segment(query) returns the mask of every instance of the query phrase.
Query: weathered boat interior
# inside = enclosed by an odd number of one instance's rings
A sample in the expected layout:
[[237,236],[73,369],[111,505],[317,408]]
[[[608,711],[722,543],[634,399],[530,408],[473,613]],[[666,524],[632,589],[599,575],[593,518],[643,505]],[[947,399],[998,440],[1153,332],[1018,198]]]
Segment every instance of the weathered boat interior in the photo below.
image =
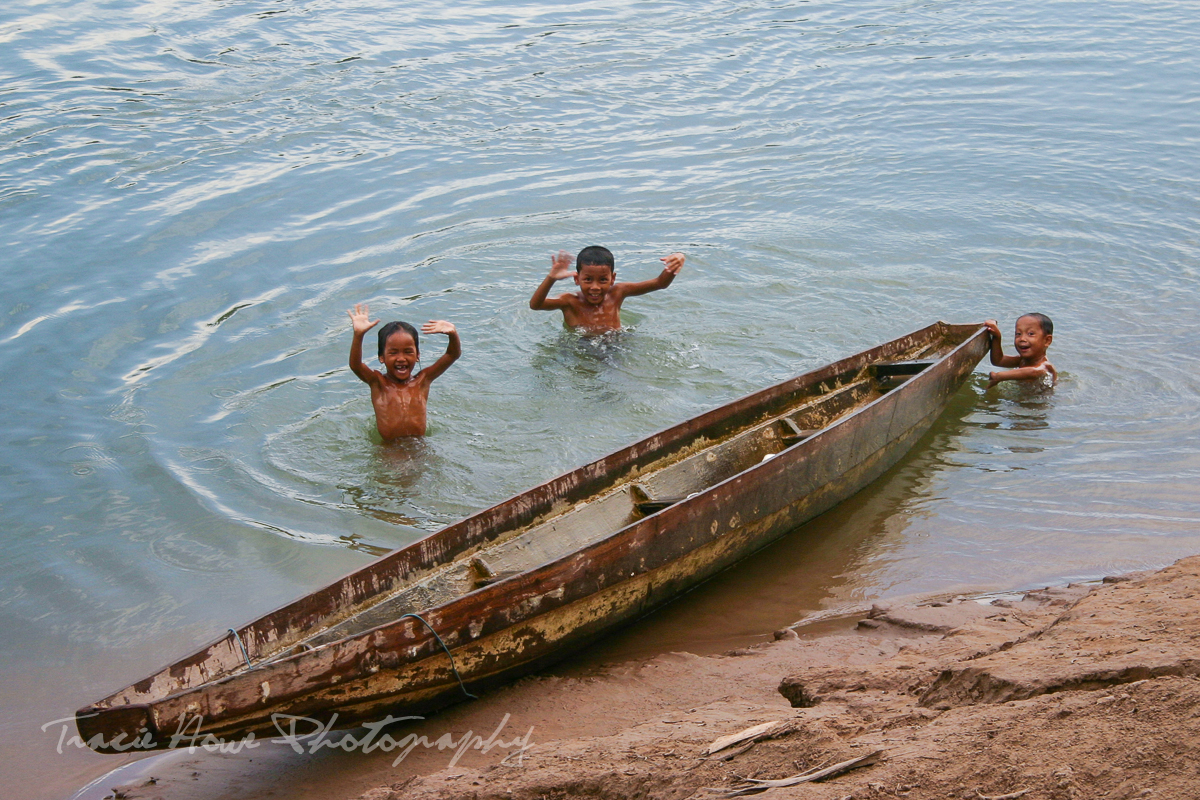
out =
[[904,354],[906,360],[872,364],[827,378],[814,392],[804,392],[783,412],[713,442],[698,442],[682,454],[676,453],[642,471],[635,479],[620,481],[605,492],[574,507],[501,536],[466,556],[411,577],[395,590],[379,597],[373,605],[317,632],[266,660],[283,658],[388,624],[405,614],[418,614],[486,585],[562,557],[614,533],[635,522],[705,490],[809,438],[920,373],[958,343],[937,339]]

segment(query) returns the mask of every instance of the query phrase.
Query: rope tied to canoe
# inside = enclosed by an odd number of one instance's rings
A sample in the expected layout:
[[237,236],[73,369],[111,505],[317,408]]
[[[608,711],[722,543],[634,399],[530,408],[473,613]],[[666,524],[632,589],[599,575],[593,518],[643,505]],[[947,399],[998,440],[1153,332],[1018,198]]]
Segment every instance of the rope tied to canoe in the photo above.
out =
[[247,650],[241,638],[235,629],[228,629],[228,633],[232,634],[240,648],[248,668],[252,667],[250,658],[249,658]]
[[418,614],[412,613],[406,613],[397,619],[413,618],[424,624],[433,635],[448,656],[451,668],[460,686],[461,690],[466,697],[473,699],[478,699],[478,697],[467,690],[463,680],[455,664],[453,656],[450,650],[438,633],[431,624]]

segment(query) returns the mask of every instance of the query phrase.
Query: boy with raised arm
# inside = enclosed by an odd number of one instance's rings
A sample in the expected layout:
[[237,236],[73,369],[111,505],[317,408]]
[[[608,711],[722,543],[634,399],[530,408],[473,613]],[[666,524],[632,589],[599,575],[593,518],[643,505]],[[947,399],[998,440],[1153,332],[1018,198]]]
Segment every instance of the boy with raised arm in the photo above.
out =
[[[572,259],[565,250],[552,257],[552,269],[533,294],[529,306],[535,310],[561,310],[567,326],[580,329],[589,334],[596,334],[621,329],[620,308],[625,298],[663,289],[670,285],[684,264],[685,256],[678,252],[659,259],[665,264],[662,274],[653,279],[637,282],[619,283],[615,282],[615,263],[612,253],[605,247],[592,246],[582,249],[575,260],[576,271],[572,271]],[[573,278],[579,292],[562,294],[552,298],[547,296],[554,283],[565,278]]]
[[347,312],[352,320],[353,334],[349,357],[349,367],[362,381],[370,386],[378,431],[385,441],[407,436],[424,436],[427,425],[427,402],[430,384],[461,356],[460,340],[453,324],[439,320],[429,321],[422,326],[422,332],[444,334],[449,338],[446,352],[432,365],[413,374],[413,369],[419,361],[419,336],[415,328],[404,322],[390,322],[378,331],[378,356],[385,370],[382,374],[362,362],[362,343],[364,334],[379,323],[369,319],[369,306],[357,303],[354,310]]
[[1052,387],[1057,380],[1057,372],[1045,355],[1053,337],[1053,323],[1048,316],[1038,313],[1022,315],[1016,320],[1014,343],[1018,356],[1004,356],[999,328],[996,320],[987,320],[985,324],[991,335],[991,364],[1007,368],[989,373],[989,388],[1004,380],[1039,380]]

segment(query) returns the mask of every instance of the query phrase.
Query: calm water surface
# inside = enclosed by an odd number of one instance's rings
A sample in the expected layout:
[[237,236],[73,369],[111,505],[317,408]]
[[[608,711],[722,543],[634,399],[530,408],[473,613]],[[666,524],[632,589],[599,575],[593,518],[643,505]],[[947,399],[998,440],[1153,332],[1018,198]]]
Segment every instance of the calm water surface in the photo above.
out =
[[[986,386],[981,372],[903,464],[862,495],[606,645],[614,652],[723,649],[817,612],[879,597],[943,591],[1016,589],[1162,565],[1200,550],[1200,314],[1200,19],[1191,3],[1059,2],[424,3],[419,9],[345,1],[15,0],[0,10],[0,232],[5,296],[0,301],[0,400],[6,413],[0,464],[2,755],[12,796],[62,798],[122,761],[81,752],[55,753],[58,718],[256,616],[447,523],[702,410],[937,320],[969,322],[1041,309],[1058,323],[1051,355],[1063,379],[1049,396]],[[465,355],[432,389],[429,438],[384,449],[373,440],[369,395],[346,368],[350,306],[359,301],[386,319],[451,319],[461,330]],[[584,341],[526,305],[555,251],[595,243],[613,248],[622,279],[653,277],[667,252],[684,250],[688,263],[671,289],[627,303],[627,331],[609,342]],[[446,340],[429,336],[423,354],[431,362]]]

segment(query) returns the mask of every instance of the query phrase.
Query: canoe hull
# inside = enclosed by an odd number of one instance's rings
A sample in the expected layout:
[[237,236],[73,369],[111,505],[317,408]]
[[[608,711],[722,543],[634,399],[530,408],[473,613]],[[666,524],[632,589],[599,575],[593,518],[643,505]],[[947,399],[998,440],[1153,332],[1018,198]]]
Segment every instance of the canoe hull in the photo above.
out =
[[[545,665],[663,604],[855,494],[890,468],[926,433],[988,348],[985,328],[939,325],[962,340],[933,366],[802,441],[688,499],[676,503],[564,557],[480,589],[422,614],[422,620],[402,619],[320,649],[138,703],[129,689],[117,702],[80,709],[77,720],[82,737],[102,753],[117,733],[144,729],[155,747],[169,747],[174,732],[185,730],[231,740],[249,733],[276,735],[295,717],[325,724],[336,714],[336,727],[427,713],[465,698],[459,676],[471,691],[485,690]],[[639,445],[654,453],[653,439],[687,441],[724,423],[700,416],[599,461],[637,462]],[[909,352],[935,326],[825,368],[841,375],[895,353]],[[744,414],[774,402],[766,390],[722,408]],[[453,653],[453,663],[427,629],[426,622],[440,633]],[[153,677],[140,685],[144,694],[152,688]],[[808,375],[825,380],[822,369]]]

